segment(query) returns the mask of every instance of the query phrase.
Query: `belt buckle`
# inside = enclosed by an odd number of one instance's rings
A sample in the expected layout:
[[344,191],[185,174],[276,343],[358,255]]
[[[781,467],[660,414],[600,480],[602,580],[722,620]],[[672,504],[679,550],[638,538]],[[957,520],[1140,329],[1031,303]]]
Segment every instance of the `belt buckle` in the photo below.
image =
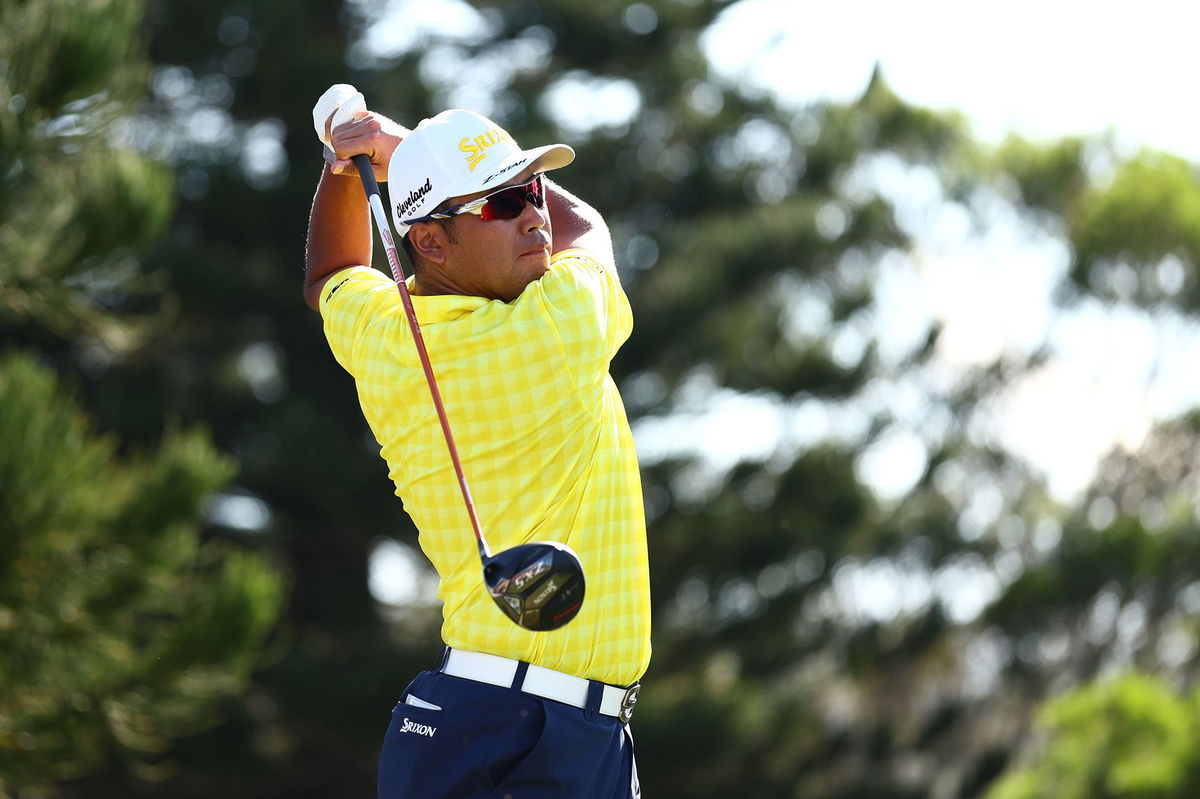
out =
[[622,723],[629,724],[633,711],[638,700],[638,696],[640,691],[640,683],[636,683],[627,689],[621,701],[621,706],[618,714],[618,718]]

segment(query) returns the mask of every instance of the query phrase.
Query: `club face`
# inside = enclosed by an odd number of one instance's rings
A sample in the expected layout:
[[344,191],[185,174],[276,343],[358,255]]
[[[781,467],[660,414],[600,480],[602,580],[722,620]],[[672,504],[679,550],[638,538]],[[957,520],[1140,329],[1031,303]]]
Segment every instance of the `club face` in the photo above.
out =
[[520,545],[495,554],[484,563],[484,580],[490,595],[503,612],[518,625],[532,631],[548,631],[560,628],[572,620],[581,607],[585,591],[585,582],[582,567],[575,553],[567,546],[553,542]]

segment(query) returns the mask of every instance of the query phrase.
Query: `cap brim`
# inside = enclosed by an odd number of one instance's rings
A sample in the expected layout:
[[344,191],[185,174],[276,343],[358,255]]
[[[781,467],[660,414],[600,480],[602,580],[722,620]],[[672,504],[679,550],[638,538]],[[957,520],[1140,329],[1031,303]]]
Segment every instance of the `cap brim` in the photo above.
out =
[[496,165],[486,173],[474,178],[456,190],[452,196],[459,197],[472,194],[499,186],[531,166],[535,172],[543,172],[563,167],[571,163],[575,157],[575,151],[570,146],[563,144],[551,144],[518,152]]

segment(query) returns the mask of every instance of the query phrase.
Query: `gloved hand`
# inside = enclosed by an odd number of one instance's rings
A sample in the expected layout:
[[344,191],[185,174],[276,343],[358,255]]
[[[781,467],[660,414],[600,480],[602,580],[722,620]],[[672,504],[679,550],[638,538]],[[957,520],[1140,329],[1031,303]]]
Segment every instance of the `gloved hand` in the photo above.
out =
[[344,132],[339,145],[344,151],[347,142],[352,141],[350,152],[359,152],[370,156],[378,181],[386,180],[387,159],[398,142],[410,134],[410,130],[379,114],[367,110],[364,96],[350,84],[335,84],[324,92],[313,107],[313,124],[318,139],[325,145],[324,158],[334,174],[354,173],[349,157],[338,158],[333,147],[333,129],[357,120],[362,123],[355,128]]
[[314,128],[319,140],[328,147],[331,145],[330,132],[333,127],[353,120],[356,114],[366,111],[365,97],[350,84],[334,84],[321,95],[313,109],[313,118]]

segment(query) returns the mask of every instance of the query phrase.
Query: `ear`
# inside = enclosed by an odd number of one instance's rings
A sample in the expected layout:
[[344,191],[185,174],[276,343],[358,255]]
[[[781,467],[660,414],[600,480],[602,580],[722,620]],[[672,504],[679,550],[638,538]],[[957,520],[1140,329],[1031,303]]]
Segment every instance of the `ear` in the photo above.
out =
[[445,230],[439,225],[433,222],[422,222],[414,225],[410,229],[408,237],[415,253],[426,261],[443,265],[447,259],[447,250],[448,238]]

